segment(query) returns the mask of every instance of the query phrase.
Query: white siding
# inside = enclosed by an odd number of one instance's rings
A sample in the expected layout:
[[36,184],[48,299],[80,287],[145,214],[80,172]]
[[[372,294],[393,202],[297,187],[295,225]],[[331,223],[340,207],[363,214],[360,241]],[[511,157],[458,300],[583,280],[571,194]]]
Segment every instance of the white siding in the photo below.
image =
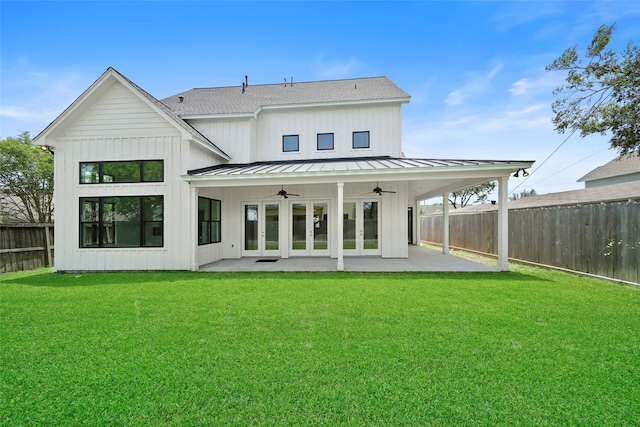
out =
[[[189,144],[181,138],[181,132],[130,91],[118,83],[110,87],[95,103],[76,115],[76,119],[67,127],[62,136],[52,143],[56,148],[55,163],[56,185],[56,252],[55,267],[59,270],[81,271],[88,270],[149,270],[188,269],[190,265],[188,246],[193,239],[187,215],[191,212],[189,205],[189,185],[181,180],[180,176],[186,172],[186,160],[190,154]],[[133,196],[137,195],[162,195],[164,199],[163,248],[80,248],[80,197]],[[164,183],[80,184],[79,169],[80,162],[118,160],[145,160],[156,159],[164,161]]]
[[251,118],[230,118],[232,119],[202,120],[204,119],[193,120],[189,120],[189,123],[222,150],[233,157],[231,162],[238,163],[248,163],[252,161],[251,148],[252,135],[255,124],[255,119]]
[[[384,155],[401,156],[401,105],[389,105],[385,104],[353,107],[279,110],[265,110],[259,114],[257,123],[256,154],[254,161],[303,159],[345,157],[378,156]],[[358,131],[370,131],[370,149],[352,149],[352,133]],[[282,135],[299,135],[300,151],[283,153],[282,148]],[[334,150],[317,150],[317,133],[334,133]]]
[[175,133],[176,129],[150,107],[141,99],[120,83],[113,83],[104,94],[85,111],[63,134],[60,138],[87,137],[128,136],[151,135],[161,135]]

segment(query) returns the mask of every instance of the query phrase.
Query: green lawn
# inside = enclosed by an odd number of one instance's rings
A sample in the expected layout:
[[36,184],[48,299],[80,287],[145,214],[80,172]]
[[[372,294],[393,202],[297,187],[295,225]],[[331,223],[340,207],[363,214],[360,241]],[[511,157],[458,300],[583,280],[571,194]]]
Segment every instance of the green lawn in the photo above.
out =
[[1,366],[0,425],[103,425],[126,426],[157,425],[324,425],[328,426],[509,425],[637,425],[640,415],[640,290],[539,269],[514,265],[512,272],[449,274],[250,273],[242,274],[198,273],[56,274],[45,271],[0,275]]

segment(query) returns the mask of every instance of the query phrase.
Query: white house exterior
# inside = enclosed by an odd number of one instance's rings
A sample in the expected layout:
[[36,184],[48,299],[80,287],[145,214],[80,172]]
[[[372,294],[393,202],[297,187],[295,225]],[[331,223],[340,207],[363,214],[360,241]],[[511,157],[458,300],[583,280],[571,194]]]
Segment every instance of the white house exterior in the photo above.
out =
[[384,258],[407,258],[409,244],[417,241],[416,217],[420,201],[497,178],[503,204],[500,269],[506,270],[506,184],[510,173],[531,166],[531,161],[498,161],[411,159],[403,156],[401,131],[402,107],[411,97],[385,77],[316,82],[195,89],[161,100],[154,98],[111,67],[35,139],[36,144],[49,146],[55,154],[56,270],[195,270],[216,260],[246,257],[281,258],[315,256],[334,258],[338,271],[344,269],[344,256],[368,256]]

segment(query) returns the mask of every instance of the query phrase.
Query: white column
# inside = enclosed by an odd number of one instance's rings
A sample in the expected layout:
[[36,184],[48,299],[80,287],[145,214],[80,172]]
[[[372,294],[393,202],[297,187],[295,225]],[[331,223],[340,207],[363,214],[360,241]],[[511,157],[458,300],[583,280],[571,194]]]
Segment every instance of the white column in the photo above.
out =
[[498,245],[498,264],[497,266],[500,271],[509,271],[508,258],[508,180],[508,176],[502,177],[498,180],[498,229],[497,233]]
[[338,250],[337,269],[339,271],[344,271],[344,261],[343,228],[344,222],[343,218],[344,214],[344,194],[343,196],[344,182],[338,182],[337,185],[338,192],[337,195],[337,218],[336,222],[337,226],[337,242],[336,242]]
[[416,213],[415,216],[416,225],[415,229],[417,246],[421,247],[421,216],[420,212],[421,206],[421,202],[419,199],[415,204]]
[[449,252],[449,204],[448,197],[449,193],[445,193],[443,196],[443,215],[442,238],[442,254],[448,254]]
[[197,271],[199,266],[197,260],[197,252],[198,218],[197,220],[198,212],[198,191],[196,187],[190,186],[190,209],[188,209],[189,221],[189,235],[186,240],[189,246],[190,271]]

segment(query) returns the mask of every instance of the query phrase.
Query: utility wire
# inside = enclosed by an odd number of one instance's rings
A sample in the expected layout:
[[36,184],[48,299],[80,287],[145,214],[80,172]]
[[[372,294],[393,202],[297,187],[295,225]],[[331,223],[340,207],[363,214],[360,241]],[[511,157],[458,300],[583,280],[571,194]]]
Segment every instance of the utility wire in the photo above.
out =
[[528,177],[524,177],[526,178],[508,194],[512,194],[530,178],[538,170],[561,148],[577,130],[578,129],[574,129],[562,142],[540,165],[530,173]]
[[536,184],[543,182],[548,179],[568,169],[589,158],[606,150],[608,149],[604,148],[597,151],[591,154],[572,164],[540,180],[535,183]]

